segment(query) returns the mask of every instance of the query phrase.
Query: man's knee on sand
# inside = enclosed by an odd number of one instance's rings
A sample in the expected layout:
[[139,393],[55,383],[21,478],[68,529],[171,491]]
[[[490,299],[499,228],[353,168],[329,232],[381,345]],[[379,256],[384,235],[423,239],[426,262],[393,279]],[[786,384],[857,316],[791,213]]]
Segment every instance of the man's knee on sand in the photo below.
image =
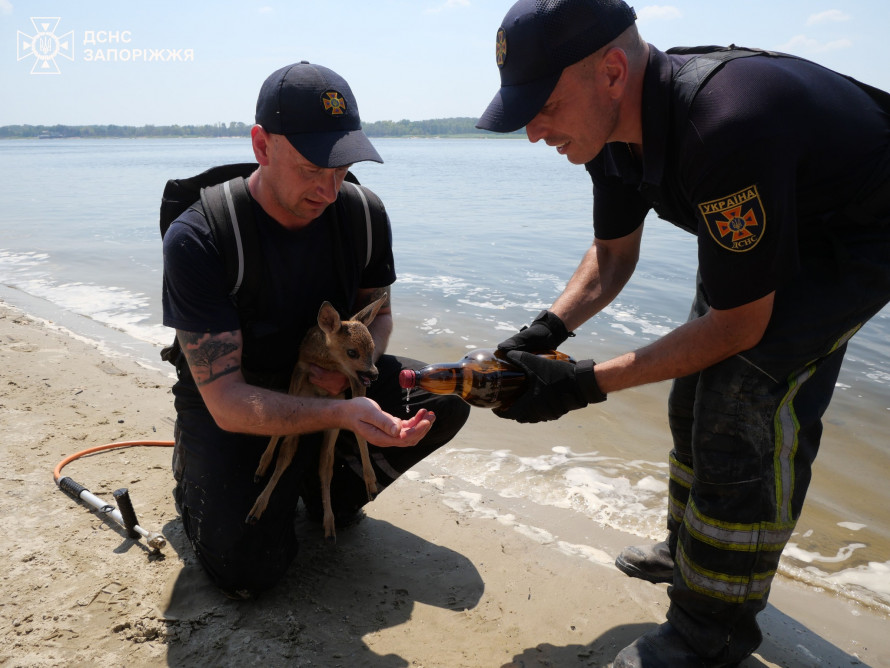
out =
[[285,549],[279,546],[272,548],[265,545],[257,545],[257,549],[245,550],[242,545],[227,552],[209,555],[193,542],[196,556],[213,583],[227,594],[239,593],[242,598],[245,594],[252,595],[273,588],[284,576],[297,554],[298,548],[298,541],[293,537],[291,546]]
[[[199,562],[214,584],[226,592],[245,592],[254,593],[273,587],[284,575],[297,553],[298,543],[293,527],[293,512],[289,521],[278,521],[271,515],[255,525],[249,525],[233,517],[205,516],[200,510],[186,503],[180,503],[180,510],[185,532]],[[182,499],[181,493],[176,497]]]

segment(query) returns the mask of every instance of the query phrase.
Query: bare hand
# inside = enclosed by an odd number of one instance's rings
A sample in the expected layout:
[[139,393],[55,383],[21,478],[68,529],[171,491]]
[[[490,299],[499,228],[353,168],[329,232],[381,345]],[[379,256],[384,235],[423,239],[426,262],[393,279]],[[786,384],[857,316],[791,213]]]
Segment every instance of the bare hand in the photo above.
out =
[[365,396],[348,401],[350,407],[345,415],[349,421],[348,428],[364,437],[368,442],[379,447],[410,447],[415,445],[430,431],[436,415],[426,409],[420,409],[414,416],[407,420],[402,420],[383,411],[377,403]]
[[338,371],[328,370],[314,364],[309,364],[309,379],[312,384],[324,390],[330,396],[338,396],[344,393],[346,389],[350,387],[349,380],[346,375]]

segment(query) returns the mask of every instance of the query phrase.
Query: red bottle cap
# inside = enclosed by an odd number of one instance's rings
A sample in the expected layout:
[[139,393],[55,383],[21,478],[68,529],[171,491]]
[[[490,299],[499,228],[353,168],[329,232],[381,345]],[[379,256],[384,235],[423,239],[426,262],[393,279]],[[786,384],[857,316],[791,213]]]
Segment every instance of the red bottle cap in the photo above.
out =
[[402,389],[413,389],[416,385],[416,375],[414,370],[410,369],[403,369],[399,375],[399,384]]

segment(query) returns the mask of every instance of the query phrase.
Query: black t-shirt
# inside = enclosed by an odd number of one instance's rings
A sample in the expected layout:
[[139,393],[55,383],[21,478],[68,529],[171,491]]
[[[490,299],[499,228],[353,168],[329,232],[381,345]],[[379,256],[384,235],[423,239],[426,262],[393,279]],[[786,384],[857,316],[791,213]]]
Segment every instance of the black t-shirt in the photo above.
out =
[[324,300],[331,301],[344,316],[352,315],[358,289],[390,286],[395,280],[390,228],[387,216],[372,216],[371,258],[365,267],[366,228],[363,214],[359,226],[351,219],[342,196],[307,226],[294,230],[283,228],[252,199],[254,216],[263,257],[262,310],[253,323],[242,323],[237,308],[230,297],[222,259],[203,212],[190,208],[171,225],[164,237],[163,324],[183,331],[216,333],[241,329],[244,336],[244,363],[247,371],[289,375],[295,361],[298,345],[304,333],[316,323],[318,310]]
[[705,291],[711,306],[724,309],[746,304],[778,288],[799,270],[802,255],[819,246],[830,227],[841,223],[835,214],[857,198],[890,149],[890,126],[887,115],[855,82],[813,63],[795,58],[756,56],[729,61],[703,85],[689,110],[686,123],[679,129],[672,124],[672,75],[690,56],[665,54],[650,46],[650,59],[643,83],[643,160],[636,161],[625,144],[610,144],[587,166],[594,184],[594,227],[597,238],[615,240],[637,229],[650,209],[698,237],[698,261]]

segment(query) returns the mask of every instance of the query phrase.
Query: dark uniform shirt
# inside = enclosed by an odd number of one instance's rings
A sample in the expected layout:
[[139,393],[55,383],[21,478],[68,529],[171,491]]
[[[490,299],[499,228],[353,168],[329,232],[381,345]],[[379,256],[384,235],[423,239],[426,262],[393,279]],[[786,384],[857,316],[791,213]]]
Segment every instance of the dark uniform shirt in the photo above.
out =
[[672,75],[690,56],[666,54],[651,46],[643,91],[643,161],[636,160],[626,144],[610,143],[587,167],[594,184],[594,230],[598,239],[617,239],[632,232],[640,226],[651,207],[663,218],[698,236],[698,261],[706,297],[713,308],[728,309],[754,301],[781,287],[799,270],[802,253],[819,252],[833,227],[843,224],[837,214],[871,185],[890,147],[890,126],[886,112],[853,81],[816,64],[798,58],[759,56],[730,60],[707,80],[694,100],[683,127],[676,127]]

